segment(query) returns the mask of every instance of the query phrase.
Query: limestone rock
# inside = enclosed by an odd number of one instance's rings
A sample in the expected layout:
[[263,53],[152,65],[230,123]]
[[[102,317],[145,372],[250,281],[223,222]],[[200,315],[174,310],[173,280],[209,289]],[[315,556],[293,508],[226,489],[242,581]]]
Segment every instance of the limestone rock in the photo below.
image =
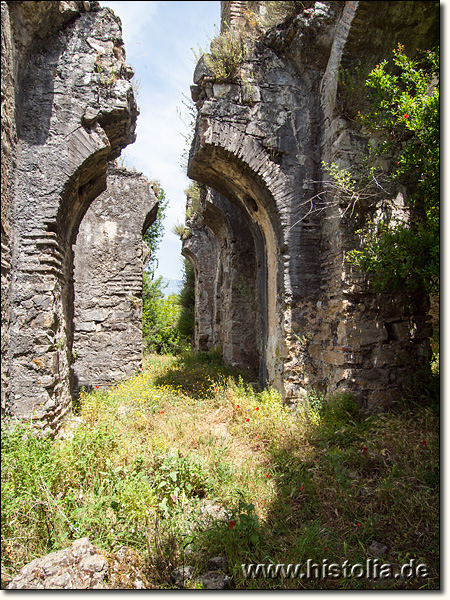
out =
[[18,575],[14,577],[6,589],[107,589],[105,581],[108,571],[107,561],[104,555],[89,542],[88,538],[83,538],[74,542],[69,548],[55,552],[41,558],[36,559],[24,566]]
[[377,557],[379,557],[387,553],[388,549],[388,547],[382,543],[381,543],[377,541],[373,540],[369,548],[369,552],[372,556]]
[[149,587],[144,572],[143,562],[136,552],[130,548],[124,547],[118,551],[108,556],[90,543],[88,538],[83,538],[76,541],[68,548],[34,560],[23,567],[19,574],[10,581],[6,589],[133,589],[145,589]]
[[171,575],[171,579],[172,583],[173,583],[179,587],[184,587],[187,582],[191,579],[193,573],[194,567],[189,565],[188,565],[178,567],[172,571]]
[[119,550],[108,557],[109,570],[108,583],[108,589],[147,589],[151,587],[148,582],[144,573],[144,565],[140,556],[132,549],[128,547],[124,547]]
[[202,585],[204,589],[208,589],[212,590],[219,589],[219,590],[226,589],[229,580],[229,576],[225,574],[221,573],[217,571],[211,571],[202,575],[196,579],[197,583]]
[[222,557],[218,556],[220,557],[214,557],[208,560],[208,568],[212,571],[222,571],[223,573],[227,573],[228,571],[228,563],[226,557]]

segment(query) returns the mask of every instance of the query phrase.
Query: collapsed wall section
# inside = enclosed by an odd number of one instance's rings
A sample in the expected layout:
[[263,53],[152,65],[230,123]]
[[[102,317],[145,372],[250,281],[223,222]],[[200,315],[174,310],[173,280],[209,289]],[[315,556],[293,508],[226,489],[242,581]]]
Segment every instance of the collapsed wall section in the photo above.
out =
[[5,219],[10,255],[7,269],[10,274],[7,287],[7,347],[4,361],[9,383],[4,399],[4,409],[8,415],[33,419],[39,426],[49,430],[57,429],[71,405],[71,385],[73,296],[72,281],[73,258],[72,249],[80,221],[93,199],[105,189],[107,163],[118,156],[122,148],[133,141],[137,112],[131,82],[132,70],[125,64],[120,22],[109,9],[101,9],[96,2],[16,2],[2,4],[4,22],[10,27],[3,29],[9,52],[2,64],[2,72],[14,85],[14,98],[8,96],[8,115],[12,142],[7,158],[13,166],[2,181],[8,194],[8,204]]
[[81,387],[88,389],[97,387],[104,388],[114,382],[122,380],[142,368],[142,277],[148,251],[143,242],[143,233],[157,219],[158,201],[148,181],[139,173],[122,168],[109,166],[107,177],[107,189],[94,200],[82,220],[74,249],[74,340],[73,345],[74,367],[73,391],[76,396]]

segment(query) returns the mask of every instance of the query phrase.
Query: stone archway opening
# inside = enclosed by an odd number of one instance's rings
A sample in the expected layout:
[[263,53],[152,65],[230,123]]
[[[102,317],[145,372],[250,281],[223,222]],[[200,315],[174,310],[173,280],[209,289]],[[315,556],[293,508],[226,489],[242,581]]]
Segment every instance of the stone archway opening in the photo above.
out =
[[255,252],[257,313],[259,318],[260,359],[259,376],[261,385],[271,385],[283,392],[282,382],[284,349],[279,316],[281,312],[278,305],[283,280],[279,266],[280,245],[277,233],[278,215],[273,211],[274,203],[272,195],[266,184],[248,165],[231,153],[216,145],[203,144],[191,157],[188,174],[192,178],[220,193],[228,200],[243,214],[254,241]]
[[[73,256],[72,249],[79,223],[92,200],[104,189],[107,163],[118,156],[122,148],[133,141],[137,109],[130,80],[132,73],[124,63],[120,25],[108,10],[91,11],[88,3],[60,12],[59,3],[40,3],[31,20],[27,14],[28,3],[2,4],[2,15],[9,26],[2,41],[8,48],[1,71],[18,86],[8,108],[14,134],[12,151],[15,163],[7,181],[9,197],[8,215],[11,253],[8,268],[13,275],[8,284],[10,343],[5,365],[10,381],[5,407],[7,415],[30,418],[48,432],[57,430],[71,406],[71,326],[73,310],[72,277]],[[103,62],[117,76],[112,89],[106,89],[99,78],[99,46]]]

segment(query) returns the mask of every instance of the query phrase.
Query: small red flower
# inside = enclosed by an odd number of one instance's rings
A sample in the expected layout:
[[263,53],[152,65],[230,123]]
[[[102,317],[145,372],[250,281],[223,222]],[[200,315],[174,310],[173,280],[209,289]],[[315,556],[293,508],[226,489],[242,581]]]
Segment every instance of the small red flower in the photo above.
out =
[[361,527],[361,523],[357,523],[356,526],[357,528]]
[[256,407],[255,410],[258,411],[259,409],[259,407]]
[[163,410],[160,410],[160,414],[163,414]]
[[237,405],[236,408],[239,409],[240,407],[240,405]]
[[235,522],[234,520],[230,520],[228,525],[229,529],[231,529],[235,526]]
[[422,442],[423,446],[426,446],[426,442],[427,444],[426,440],[423,440]]
[[408,114],[404,114],[403,117],[404,119],[408,119],[409,117],[409,115]]
[[269,474],[266,474],[266,478],[269,478]]
[[325,547],[324,550],[326,553],[328,550],[328,548]]
[[99,389],[99,386],[97,384],[96,389]]
[[362,452],[365,453],[369,450],[368,449],[365,445],[362,449]]
[[250,419],[248,418],[247,417],[246,422],[249,422]]
[[304,486],[302,485],[300,489],[300,491],[304,491]]

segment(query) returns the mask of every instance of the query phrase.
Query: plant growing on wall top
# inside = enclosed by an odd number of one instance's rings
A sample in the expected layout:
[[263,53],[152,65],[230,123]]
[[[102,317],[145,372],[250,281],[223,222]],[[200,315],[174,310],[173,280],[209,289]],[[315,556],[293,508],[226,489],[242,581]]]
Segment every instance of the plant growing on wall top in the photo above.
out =
[[228,28],[225,32],[213,38],[210,45],[210,53],[205,55],[205,61],[208,67],[210,68],[217,80],[225,82],[234,81],[239,79],[239,71],[247,56],[247,46],[244,31],[232,28]]
[[216,79],[222,82],[235,82],[241,80],[240,69],[251,52],[257,39],[261,40],[268,29],[297,14],[313,3],[309,2],[284,1],[282,2],[265,2],[261,4],[259,12],[252,10],[244,9],[242,15],[243,19],[239,28],[226,26],[225,30],[212,39],[209,53],[200,52],[200,56],[195,53],[197,61],[202,56]]

